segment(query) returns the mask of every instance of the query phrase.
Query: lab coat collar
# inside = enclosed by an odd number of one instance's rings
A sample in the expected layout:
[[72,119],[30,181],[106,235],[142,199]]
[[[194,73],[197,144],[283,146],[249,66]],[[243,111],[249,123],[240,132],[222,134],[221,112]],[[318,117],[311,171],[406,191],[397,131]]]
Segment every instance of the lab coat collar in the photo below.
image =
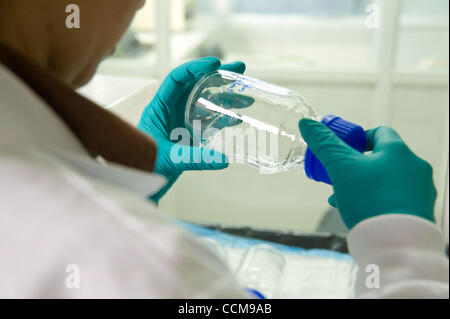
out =
[[111,162],[149,172],[153,171],[156,160],[156,144],[149,137],[108,111],[82,96],[60,81],[51,73],[4,46],[0,45],[0,61],[21,79],[38,95],[44,100],[72,131],[91,155],[95,157],[100,156]]
[[33,141],[45,152],[59,159],[85,175],[124,187],[143,195],[152,195],[167,183],[163,177],[148,173],[153,170],[156,154],[156,147],[152,140],[114,115],[78,94],[46,71],[0,45],[0,140],[13,139]]

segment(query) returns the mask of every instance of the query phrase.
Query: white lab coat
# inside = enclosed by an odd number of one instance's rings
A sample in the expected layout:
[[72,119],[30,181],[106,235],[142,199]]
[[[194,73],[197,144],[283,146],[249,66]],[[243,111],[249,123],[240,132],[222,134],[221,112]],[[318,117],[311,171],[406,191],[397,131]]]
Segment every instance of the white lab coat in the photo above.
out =
[[[93,297],[120,298],[199,298],[246,297],[226,265],[148,201],[146,196],[157,191],[165,182],[162,177],[109,163],[102,163],[92,158],[65,124],[45,103],[16,76],[0,64],[0,297],[15,298],[89,298]],[[362,269],[368,264],[377,264],[381,269],[381,289],[365,289],[364,280],[365,272],[360,272],[357,284],[357,297],[448,297],[448,261],[444,254],[444,243],[438,228],[425,220],[409,216],[394,215],[386,217],[378,217],[361,223],[349,235],[350,250]]]

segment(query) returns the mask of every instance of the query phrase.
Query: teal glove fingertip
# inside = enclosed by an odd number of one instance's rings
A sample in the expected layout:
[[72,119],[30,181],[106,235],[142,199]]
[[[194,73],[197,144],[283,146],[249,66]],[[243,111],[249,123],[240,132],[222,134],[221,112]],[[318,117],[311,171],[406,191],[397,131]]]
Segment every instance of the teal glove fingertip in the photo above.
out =
[[318,134],[322,132],[330,131],[328,130],[330,129],[323,124],[322,123],[312,119],[306,118],[299,121],[299,128],[301,133],[307,144],[309,144],[314,142],[313,138]]
[[235,61],[235,62],[224,64],[218,68],[221,70],[225,70],[233,72],[242,74],[245,72],[246,68],[246,64],[240,61]]
[[[217,70],[221,65],[220,60],[214,57],[206,57],[195,60],[187,62],[171,71],[169,78],[173,80],[177,84],[185,85],[188,83],[197,81],[205,74]],[[164,82],[162,86],[164,86]]]
[[221,63],[219,59],[215,57],[205,57],[197,60],[188,64],[189,66],[189,70],[193,73],[197,75],[200,74],[202,75],[207,72],[217,70],[221,65]]

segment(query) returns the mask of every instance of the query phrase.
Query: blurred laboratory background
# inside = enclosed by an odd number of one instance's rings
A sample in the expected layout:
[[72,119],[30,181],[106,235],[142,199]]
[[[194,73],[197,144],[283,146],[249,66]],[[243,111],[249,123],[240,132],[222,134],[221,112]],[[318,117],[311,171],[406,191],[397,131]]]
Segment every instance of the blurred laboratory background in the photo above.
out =
[[[247,74],[294,90],[302,94],[319,114],[337,114],[368,129],[384,124],[394,127],[417,154],[431,163],[434,169],[434,180],[439,193],[435,212],[440,221],[445,204],[446,180],[448,166],[449,108],[448,81],[449,57],[449,0],[208,0],[147,0],[147,4],[140,12],[120,44],[114,56],[102,63],[94,80],[82,91],[135,125],[141,112],[152,97],[160,82],[171,69],[188,60],[204,56],[215,56],[227,62],[241,60],[247,64]],[[302,170],[272,175],[260,175],[258,170],[242,164],[236,164],[220,172],[185,172],[160,204],[162,210],[183,220],[208,225],[244,226],[258,229],[287,230],[315,233],[319,231],[346,232],[335,218],[337,214],[328,206],[327,199],[332,193],[331,186],[308,180]]]

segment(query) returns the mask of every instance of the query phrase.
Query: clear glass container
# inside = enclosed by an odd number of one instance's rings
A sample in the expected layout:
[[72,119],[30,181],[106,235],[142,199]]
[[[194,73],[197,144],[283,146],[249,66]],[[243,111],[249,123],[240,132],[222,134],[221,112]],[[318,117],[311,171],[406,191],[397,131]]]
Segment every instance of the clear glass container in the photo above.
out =
[[236,275],[239,282],[243,287],[255,290],[262,294],[266,298],[270,298],[274,297],[281,282],[286,262],[284,258],[278,250],[271,246],[262,244],[253,246],[246,251],[236,271]]
[[194,87],[188,99],[186,110],[186,126],[196,144],[221,152],[227,156],[229,162],[247,163],[256,167],[263,173],[274,173],[291,170],[303,166],[307,146],[301,136],[298,126],[299,119],[307,118],[318,119],[314,112],[301,95],[288,89],[233,72],[220,70],[204,76]]

